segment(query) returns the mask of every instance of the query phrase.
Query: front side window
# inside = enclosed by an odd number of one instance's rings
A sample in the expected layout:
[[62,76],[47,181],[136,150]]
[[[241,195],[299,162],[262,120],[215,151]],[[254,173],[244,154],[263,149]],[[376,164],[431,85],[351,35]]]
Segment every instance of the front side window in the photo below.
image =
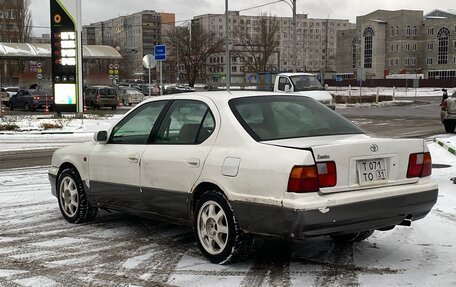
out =
[[164,119],[162,123],[154,143],[163,144],[199,144],[206,140],[212,133],[215,127],[215,120],[208,106],[202,102],[191,100],[178,100],[173,103]]
[[291,84],[287,77],[280,77],[279,79],[278,90],[283,91],[285,91],[285,86],[288,84],[291,88]]
[[157,101],[145,104],[135,110],[114,127],[111,138],[109,142],[113,144],[147,144],[151,133],[156,121],[166,105],[169,101]]
[[262,141],[305,137],[350,134],[364,134],[362,130],[350,122],[314,100],[309,98],[297,96],[261,96],[259,97],[253,97],[234,99],[229,102],[232,111],[238,120],[248,133],[257,141]]

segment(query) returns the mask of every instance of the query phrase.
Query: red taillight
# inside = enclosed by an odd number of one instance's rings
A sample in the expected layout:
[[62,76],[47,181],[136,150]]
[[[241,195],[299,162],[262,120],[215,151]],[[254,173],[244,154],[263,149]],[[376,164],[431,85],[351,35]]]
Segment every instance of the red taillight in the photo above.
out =
[[326,187],[331,187],[336,185],[337,181],[337,175],[335,162],[322,162],[315,165],[309,166],[294,166],[290,174],[288,186],[288,192],[302,193],[305,192],[313,192],[317,191],[321,188]]
[[431,154],[428,152],[424,153],[415,153],[410,155],[409,158],[409,163],[407,173],[407,178],[419,177],[423,177],[430,176],[432,172],[432,163]]
[[40,97],[38,96],[34,96],[33,99],[36,100],[40,100]]

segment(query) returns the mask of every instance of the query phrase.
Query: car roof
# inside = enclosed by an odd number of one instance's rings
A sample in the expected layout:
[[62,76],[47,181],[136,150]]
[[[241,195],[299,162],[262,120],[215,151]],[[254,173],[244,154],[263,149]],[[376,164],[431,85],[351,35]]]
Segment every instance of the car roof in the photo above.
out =
[[113,87],[109,86],[97,85],[99,86],[91,86],[87,88],[110,88],[115,89]]
[[280,93],[276,92],[264,91],[242,90],[244,91],[229,91],[231,92],[223,91],[214,91],[194,92],[184,93],[169,95],[165,95],[151,98],[146,101],[164,100],[183,99],[188,99],[202,97],[209,99],[218,105],[225,103],[232,99],[241,98],[251,97],[268,96],[274,96],[278,95],[285,96],[302,97],[306,97],[306,96],[287,93]]
[[308,73],[281,73],[276,76],[285,76],[289,77],[294,76],[315,76],[314,74]]

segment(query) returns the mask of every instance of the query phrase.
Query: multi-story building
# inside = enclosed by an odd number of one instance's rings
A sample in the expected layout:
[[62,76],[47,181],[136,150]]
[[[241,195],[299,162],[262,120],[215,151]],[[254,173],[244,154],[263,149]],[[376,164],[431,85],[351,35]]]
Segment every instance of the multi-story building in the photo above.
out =
[[20,42],[24,41],[24,33],[26,29],[30,29],[30,27],[24,27],[24,0],[2,0],[0,3],[0,42]]
[[[154,46],[162,42],[165,31],[175,26],[175,14],[171,13],[161,13],[150,10],[146,10],[137,13],[91,24],[83,28],[83,43],[91,45],[109,45],[115,47],[124,58],[120,65],[121,75],[123,79],[136,78],[148,78],[143,67],[142,60],[144,55],[154,53]],[[153,76],[155,79],[155,69]]]
[[[241,36],[244,33],[259,33],[260,20],[264,17],[277,20],[279,25],[278,34],[279,46],[270,59],[269,67],[271,72],[278,71],[291,71],[294,67],[298,71],[318,72],[323,71],[330,73],[335,71],[336,65],[337,31],[351,29],[351,25],[348,20],[332,19],[311,19],[305,14],[297,14],[297,57],[294,56],[293,40],[294,36],[292,17],[250,16],[242,15],[237,11],[229,11],[229,25],[228,29],[232,51],[243,51]],[[193,18],[192,25],[199,25],[216,37],[223,38],[225,31],[225,14],[205,14]],[[246,63],[249,56],[243,56],[241,52],[236,54],[232,52],[230,58],[232,81],[237,82],[245,80],[245,74],[248,70]],[[226,56],[221,53],[212,55],[207,62],[207,75],[213,75],[214,79],[225,73]]]
[[456,13],[435,10],[424,16],[423,11],[403,10],[394,11],[378,10],[366,15],[357,17],[356,28],[348,31],[339,31],[337,37],[338,44],[336,69],[338,73],[361,73],[368,79],[381,79],[392,74],[424,74],[425,78],[434,79],[443,79],[456,78],[456,36]]

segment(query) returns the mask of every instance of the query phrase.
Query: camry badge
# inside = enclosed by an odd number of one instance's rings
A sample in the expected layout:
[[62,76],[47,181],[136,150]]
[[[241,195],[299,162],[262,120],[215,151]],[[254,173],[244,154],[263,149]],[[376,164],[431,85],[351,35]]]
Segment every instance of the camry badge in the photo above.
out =
[[370,146],[370,150],[373,152],[377,152],[379,149],[378,145],[374,144]]

